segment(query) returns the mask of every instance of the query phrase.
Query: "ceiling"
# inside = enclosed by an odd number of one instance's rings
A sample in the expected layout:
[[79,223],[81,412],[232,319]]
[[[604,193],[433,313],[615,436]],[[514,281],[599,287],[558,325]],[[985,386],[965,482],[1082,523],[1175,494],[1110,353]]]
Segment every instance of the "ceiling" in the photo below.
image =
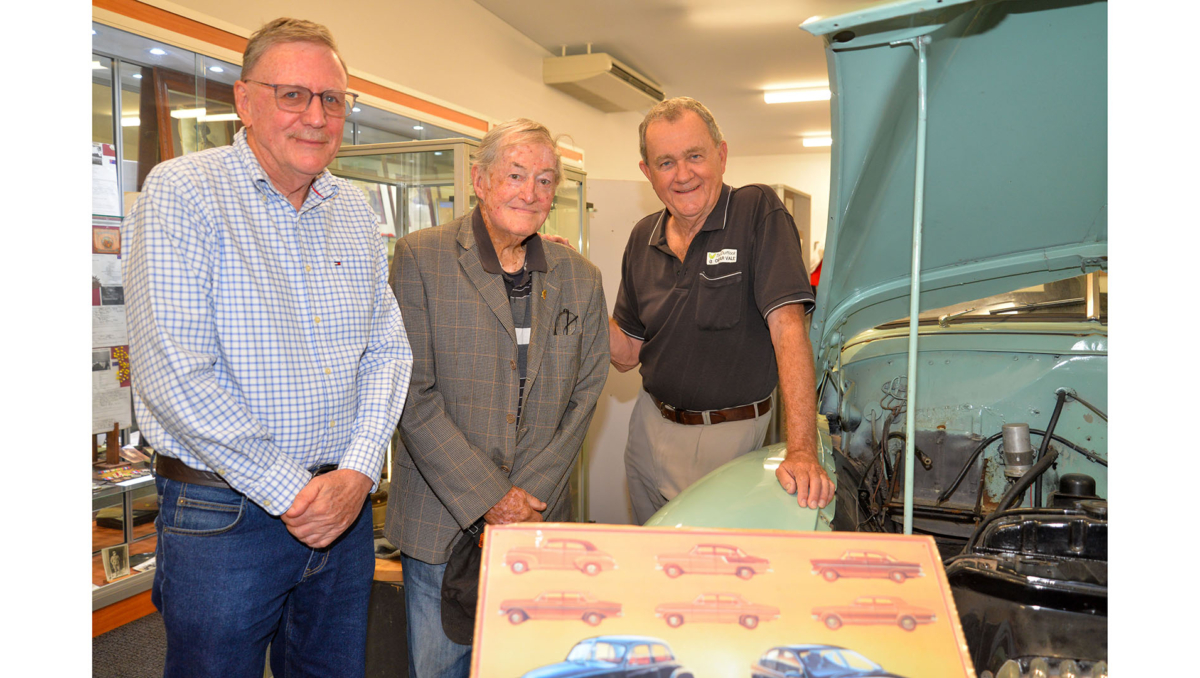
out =
[[548,3],[523,0],[475,0],[478,4],[557,56],[566,45],[568,55],[585,53],[589,42],[593,52],[606,52],[661,85],[667,97],[690,96],[704,103],[714,114],[729,145],[731,156],[829,152],[829,148],[804,148],[801,143],[801,134],[829,133],[829,101],[780,104],[765,104],[763,89],[825,85],[828,77],[822,40],[798,29],[800,23],[813,15],[838,15],[865,4],[843,0],[610,0],[557,0]]

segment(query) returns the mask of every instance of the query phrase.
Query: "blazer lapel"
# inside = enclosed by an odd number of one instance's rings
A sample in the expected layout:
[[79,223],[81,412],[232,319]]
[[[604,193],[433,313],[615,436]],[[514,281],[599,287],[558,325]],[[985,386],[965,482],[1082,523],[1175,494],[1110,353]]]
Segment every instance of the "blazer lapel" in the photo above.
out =
[[[534,285],[531,291],[532,313],[530,343],[528,347],[525,394],[529,394],[536,379],[555,321],[555,314],[559,305],[560,287],[552,263],[548,263],[548,271],[543,274],[534,272]],[[542,295],[544,290],[545,299]]]
[[483,270],[471,226],[470,215],[462,220],[457,240],[464,250],[459,257],[459,263],[470,281],[474,284],[484,301],[493,311],[513,342],[516,343],[515,329],[505,285],[499,276],[489,274]]

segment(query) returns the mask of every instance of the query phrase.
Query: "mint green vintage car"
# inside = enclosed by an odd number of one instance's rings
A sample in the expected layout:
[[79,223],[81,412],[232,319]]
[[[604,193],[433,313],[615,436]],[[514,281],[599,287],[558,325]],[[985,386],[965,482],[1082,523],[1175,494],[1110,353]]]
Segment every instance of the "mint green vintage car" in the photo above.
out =
[[[1073,662],[1087,673],[1107,658],[1107,119],[1107,2],[1080,0],[905,0],[804,22],[796,40],[823,39],[828,59],[833,137],[829,217],[825,256],[810,333],[817,377],[820,460],[837,485],[835,502],[820,510],[801,508],[774,480],[782,444],[747,454],[706,476],[661,509],[647,524],[929,534],[941,549],[977,670],[984,676],[1011,659],[1027,672],[1032,661]],[[1003,574],[1020,595],[992,596],[987,577]],[[1020,618],[1017,608],[1038,610],[1036,618]],[[1074,597],[1075,606],[1046,602]]]

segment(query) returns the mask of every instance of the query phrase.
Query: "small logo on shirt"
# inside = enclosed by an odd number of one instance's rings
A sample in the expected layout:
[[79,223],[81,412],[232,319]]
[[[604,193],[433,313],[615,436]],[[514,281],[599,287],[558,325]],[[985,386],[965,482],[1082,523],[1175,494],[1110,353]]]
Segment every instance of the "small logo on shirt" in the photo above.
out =
[[724,263],[736,263],[737,259],[737,249],[725,249],[718,252],[707,252],[707,265],[713,265]]

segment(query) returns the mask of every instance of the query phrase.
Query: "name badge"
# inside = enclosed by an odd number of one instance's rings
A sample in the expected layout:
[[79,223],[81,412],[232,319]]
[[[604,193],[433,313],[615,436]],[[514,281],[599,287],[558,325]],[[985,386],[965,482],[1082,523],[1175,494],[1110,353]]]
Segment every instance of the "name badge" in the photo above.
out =
[[725,249],[718,252],[707,252],[707,265],[713,265],[724,263],[736,263],[737,259],[737,249]]

